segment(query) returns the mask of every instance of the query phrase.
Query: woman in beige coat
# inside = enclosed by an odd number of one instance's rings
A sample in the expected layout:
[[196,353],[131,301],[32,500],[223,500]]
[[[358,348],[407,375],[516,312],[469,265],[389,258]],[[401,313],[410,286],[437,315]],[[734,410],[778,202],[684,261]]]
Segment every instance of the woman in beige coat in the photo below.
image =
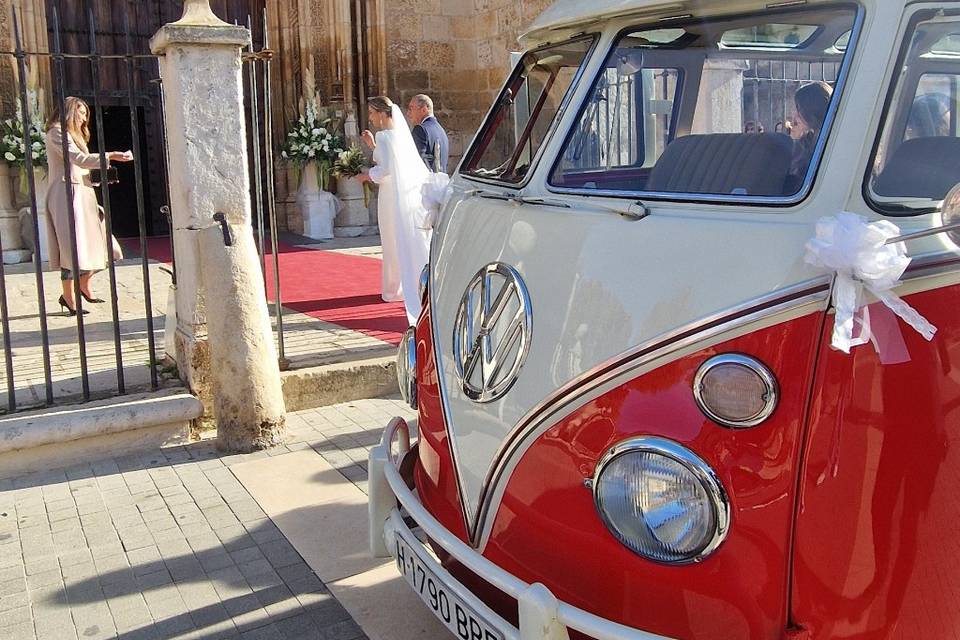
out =
[[[101,155],[89,153],[89,107],[82,99],[68,96],[66,103],[67,150],[70,164],[69,179],[73,187],[73,209],[75,223],[80,292],[87,302],[102,304],[103,300],[94,297],[90,290],[90,281],[94,273],[105,269],[113,254],[112,239],[108,239],[95,192],[90,180],[90,170],[101,168]],[[64,164],[63,143],[60,114],[55,110],[46,123],[46,145],[50,186],[47,195],[48,246],[50,267],[61,271],[62,293],[58,303],[71,314],[75,316],[72,251],[72,236],[70,232],[68,203]],[[133,160],[131,152],[107,152],[107,161],[124,162]]]

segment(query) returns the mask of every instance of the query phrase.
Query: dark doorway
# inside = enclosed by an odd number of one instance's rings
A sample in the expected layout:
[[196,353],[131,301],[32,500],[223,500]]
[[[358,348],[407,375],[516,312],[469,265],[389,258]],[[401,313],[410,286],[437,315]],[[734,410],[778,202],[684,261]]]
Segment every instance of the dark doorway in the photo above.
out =
[[[134,163],[117,163],[119,182],[110,186],[111,209],[114,234],[118,237],[137,237],[139,233],[139,224]],[[130,107],[114,106],[103,108],[104,139],[107,150],[120,151],[135,149],[130,121]],[[165,197],[162,193],[156,198],[152,192],[151,184],[165,185],[165,179],[152,180],[145,176],[143,187],[147,236],[168,234],[165,216],[154,215],[165,202]],[[146,130],[140,129],[140,148],[142,153],[149,153]],[[98,138],[95,121],[91,127],[91,148],[96,150]],[[138,115],[143,123],[144,108],[140,106]],[[144,162],[144,167],[151,166],[155,163]]]

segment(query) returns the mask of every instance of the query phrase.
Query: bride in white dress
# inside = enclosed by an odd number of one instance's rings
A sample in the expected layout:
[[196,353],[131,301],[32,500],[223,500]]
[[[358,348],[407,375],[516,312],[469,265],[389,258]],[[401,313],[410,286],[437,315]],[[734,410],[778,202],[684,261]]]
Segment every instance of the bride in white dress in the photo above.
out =
[[427,213],[423,205],[421,189],[429,174],[417,151],[411,134],[401,111],[388,97],[373,97],[368,102],[369,123],[378,130],[375,137],[369,130],[363,132],[362,138],[365,144],[373,150],[374,165],[366,175],[357,176],[361,181],[370,180],[379,185],[378,217],[383,253],[382,280],[382,297],[386,302],[403,299],[409,322],[414,325],[421,311],[421,303],[418,293],[418,280],[423,267],[427,264],[429,253],[430,231],[425,228]]

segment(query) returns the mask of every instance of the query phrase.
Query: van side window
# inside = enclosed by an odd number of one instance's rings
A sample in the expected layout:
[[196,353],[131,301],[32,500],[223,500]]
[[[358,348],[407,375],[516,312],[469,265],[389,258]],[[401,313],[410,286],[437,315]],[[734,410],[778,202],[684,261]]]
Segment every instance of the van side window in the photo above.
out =
[[727,201],[759,200],[795,201],[810,188],[839,97],[838,86],[858,11],[850,5],[831,5],[814,9],[794,9],[679,24],[657,29],[636,28],[622,33],[597,78],[548,180],[551,187],[562,191],[670,197],[674,194]]
[[544,48],[524,55],[466,158],[461,173],[466,175],[514,183],[522,182],[528,174],[537,153],[556,121],[559,111],[593,43],[593,38],[582,38],[564,44]]
[[898,84],[891,95],[867,180],[866,191],[868,199],[875,208],[889,215],[917,215],[935,210],[950,190],[960,182],[960,20],[922,12],[915,18],[906,39],[907,43],[901,68],[897,70]]

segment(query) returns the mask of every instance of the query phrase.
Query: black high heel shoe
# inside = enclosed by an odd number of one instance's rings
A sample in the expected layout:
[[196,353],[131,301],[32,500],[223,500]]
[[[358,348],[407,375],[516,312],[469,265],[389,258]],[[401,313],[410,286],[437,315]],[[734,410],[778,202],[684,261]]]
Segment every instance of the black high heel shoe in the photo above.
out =
[[[59,298],[58,302],[62,310],[70,316],[77,316],[77,311],[69,306],[66,301],[62,294]],[[81,314],[85,315],[89,313],[89,311],[84,309]]]
[[91,298],[81,291],[81,295],[86,302],[96,304],[101,304],[105,302],[105,300],[98,298]]

